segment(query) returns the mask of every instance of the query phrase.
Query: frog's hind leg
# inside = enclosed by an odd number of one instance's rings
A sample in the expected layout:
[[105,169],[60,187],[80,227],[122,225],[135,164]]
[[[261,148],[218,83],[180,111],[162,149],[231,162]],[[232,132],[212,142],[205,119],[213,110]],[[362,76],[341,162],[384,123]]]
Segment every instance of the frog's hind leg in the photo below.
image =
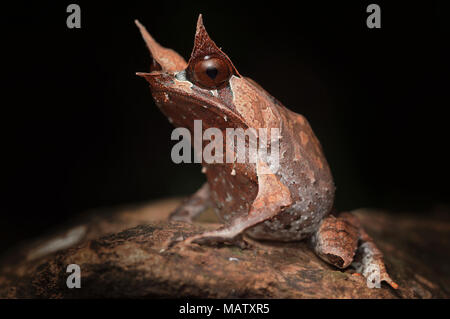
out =
[[208,183],[205,183],[197,192],[192,195],[185,200],[175,211],[170,214],[169,220],[178,221],[182,221],[191,223],[194,217],[200,214],[210,207],[211,207],[210,194],[210,188]]
[[325,218],[324,218],[315,234],[310,238],[315,252],[319,257],[341,269],[348,267],[352,262],[358,247],[359,233],[358,227],[349,217],[345,216],[337,217],[331,215]]
[[384,262],[382,252],[378,249],[373,240],[365,231],[360,225],[360,244],[358,248],[358,253],[360,253],[362,257],[361,262],[358,263],[357,271],[365,276],[363,277],[374,279],[374,275],[375,277],[379,276],[379,282],[384,281],[388,283],[392,287],[397,290],[398,284],[393,281],[387,272]]
[[311,242],[317,255],[327,262],[339,268],[343,269],[349,266],[353,261],[354,257],[357,252],[361,254],[361,261],[357,270],[365,277],[371,279],[375,279],[373,275],[378,275],[379,282],[385,281],[397,290],[398,285],[391,279],[386,270],[381,252],[376,246],[372,239],[365,231],[356,216],[349,213],[342,213],[337,217],[330,215],[323,220],[315,234],[311,237]]

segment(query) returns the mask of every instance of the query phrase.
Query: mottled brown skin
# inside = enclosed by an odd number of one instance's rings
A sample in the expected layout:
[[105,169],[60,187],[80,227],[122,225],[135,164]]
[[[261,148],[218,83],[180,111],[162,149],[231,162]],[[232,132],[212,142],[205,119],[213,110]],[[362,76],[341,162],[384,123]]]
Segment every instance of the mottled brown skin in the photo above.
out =
[[[143,26],[136,21],[152,56],[151,73],[137,73],[148,81],[156,104],[175,126],[188,128],[193,135],[195,120],[202,120],[203,131],[212,126],[221,129],[225,137],[225,128],[279,128],[281,133],[280,141],[280,168],[274,173],[266,174],[271,164],[258,158],[257,163],[234,163],[214,164],[202,163],[208,182],[172,214],[171,219],[176,220],[191,221],[193,217],[212,205],[224,224],[223,228],[185,239],[184,244],[193,243],[206,244],[226,242],[242,245],[242,234],[264,240],[291,241],[309,238],[316,253],[324,260],[340,268],[345,268],[350,265],[361,241],[371,242],[371,248],[366,254],[376,253],[376,258],[371,258],[371,264],[375,263],[382,271],[381,278],[395,287],[385,270],[382,256],[352,215],[346,214],[339,217],[329,216],[333,205],[335,189],[331,172],[318,140],[304,117],[289,110],[252,80],[239,74],[229,58],[215,44],[207,34],[200,15],[197,25],[194,48],[188,63],[174,51],[161,47],[148,33]],[[206,68],[200,62],[211,57],[216,59],[221,80],[217,82],[202,73]],[[236,151],[225,144],[223,154]],[[221,81],[225,73],[227,81]]]

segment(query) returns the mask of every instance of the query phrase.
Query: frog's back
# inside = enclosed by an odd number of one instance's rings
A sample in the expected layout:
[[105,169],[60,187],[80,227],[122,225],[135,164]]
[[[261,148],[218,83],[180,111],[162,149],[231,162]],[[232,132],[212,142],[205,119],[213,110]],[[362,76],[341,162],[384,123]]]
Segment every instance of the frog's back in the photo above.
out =
[[[257,90],[260,103],[264,103],[264,120],[260,120],[259,127],[274,128],[279,128],[281,136],[279,154],[279,167],[275,174],[278,178],[290,191],[292,204],[274,218],[257,225],[247,230],[248,234],[254,238],[285,241],[300,240],[312,234],[317,228],[322,218],[330,212],[333,204],[334,196],[334,187],[332,175],[319,142],[306,119],[301,115],[293,112],[286,108],[253,80],[246,78],[252,90]],[[258,192],[258,180],[254,163],[233,165],[223,164],[219,165],[215,164],[207,167],[206,175],[211,188],[212,201],[215,205],[216,213],[223,222],[228,223],[238,217],[248,214],[250,207]]]

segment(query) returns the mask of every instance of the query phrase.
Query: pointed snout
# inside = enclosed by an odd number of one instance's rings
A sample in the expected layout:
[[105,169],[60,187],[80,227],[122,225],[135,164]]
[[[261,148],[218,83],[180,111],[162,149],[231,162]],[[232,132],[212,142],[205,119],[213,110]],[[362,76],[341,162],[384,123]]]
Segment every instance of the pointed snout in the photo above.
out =
[[162,71],[156,71],[148,73],[142,72],[136,72],[136,75],[145,79],[149,84],[150,88],[152,92],[159,91],[169,91],[173,89],[174,87],[174,79],[173,74]]

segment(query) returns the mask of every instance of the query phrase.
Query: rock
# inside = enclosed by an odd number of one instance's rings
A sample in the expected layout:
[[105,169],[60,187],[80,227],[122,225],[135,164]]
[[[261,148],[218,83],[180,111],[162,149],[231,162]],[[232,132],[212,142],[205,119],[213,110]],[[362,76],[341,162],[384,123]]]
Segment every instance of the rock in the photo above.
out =
[[[146,205],[100,212],[91,212],[75,223],[65,226],[58,232],[14,249],[0,260],[0,298],[11,298],[144,297],[150,298],[175,297],[222,298],[449,298],[450,276],[450,221],[447,215],[435,215],[424,217],[403,214],[397,215],[362,209],[355,212],[384,253],[387,268],[392,277],[399,285],[399,289],[395,290],[383,283],[380,288],[368,288],[363,277],[352,274],[352,269],[341,271],[327,264],[315,256],[305,243],[275,243],[250,241],[251,247],[244,250],[231,246],[205,247],[194,244],[188,247],[176,246],[167,251],[161,251],[164,242],[171,238],[190,235],[219,226],[210,211],[193,224],[166,222],[167,216],[178,204],[179,200],[165,200]],[[66,271],[69,264],[78,264],[81,269],[81,289],[68,289],[66,282],[69,275]]]

